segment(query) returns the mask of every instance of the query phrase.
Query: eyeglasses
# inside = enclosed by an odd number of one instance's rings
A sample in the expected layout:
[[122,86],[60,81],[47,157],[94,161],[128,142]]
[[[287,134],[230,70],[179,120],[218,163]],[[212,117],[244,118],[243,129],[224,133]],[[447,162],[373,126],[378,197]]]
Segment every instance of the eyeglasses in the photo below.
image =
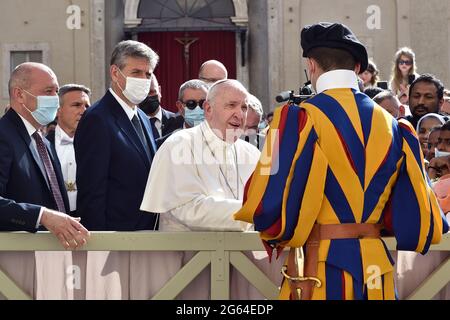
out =
[[399,60],[398,63],[400,65],[404,65],[402,64],[409,66],[413,64],[414,63],[410,60]]
[[200,99],[202,100],[190,100],[183,102],[182,102],[188,109],[193,110],[198,106],[202,109],[203,109],[203,105],[205,101],[205,99]]

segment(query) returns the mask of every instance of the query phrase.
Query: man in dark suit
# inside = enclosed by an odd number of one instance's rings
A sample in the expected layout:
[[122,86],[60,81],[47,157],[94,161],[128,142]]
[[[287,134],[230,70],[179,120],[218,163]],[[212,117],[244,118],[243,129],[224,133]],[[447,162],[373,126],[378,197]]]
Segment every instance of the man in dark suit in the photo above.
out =
[[65,248],[75,248],[85,244],[89,233],[80,223],[78,219],[69,216],[64,212],[69,212],[68,202],[61,171],[57,157],[52,150],[48,141],[42,137],[41,128],[51,122],[55,117],[59,104],[57,93],[58,89],[57,79],[53,71],[45,65],[36,63],[25,63],[18,66],[13,72],[9,82],[10,108],[0,121],[0,231],[23,231],[36,232],[41,225],[57,236]]
[[152,160],[156,150],[156,146],[148,117],[136,106],[147,97],[150,87],[150,79],[159,59],[158,55],[143,43],[129,40],[120,42],[113,51],[110,67],[111,87],[102,98],[85,112],[76,131],[74,143],[77,168],[77,212],[83,220],[86,226],[92,230],[114,230],[118,231],[151,230],[156,229],[157,217],[139,210]]
[[155,75],[153,73],[151,80],[151,85],[149,94],[147,97],[139,106],[147,115],[150,119],[153,133],[158,149],[162,143],[175,131],[183,128],[184,119],[182,115],[171,112],[160,106],[162,96],[161,93],[161,88]]

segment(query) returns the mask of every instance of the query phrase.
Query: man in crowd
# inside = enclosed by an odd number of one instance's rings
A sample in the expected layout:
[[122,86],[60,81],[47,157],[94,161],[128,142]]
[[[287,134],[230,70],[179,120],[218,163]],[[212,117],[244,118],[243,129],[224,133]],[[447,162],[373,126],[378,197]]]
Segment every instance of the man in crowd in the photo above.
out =
[[[193,128],[179,131],[171,136],[162,146],[155,157],[150,173],[145,194],[140,208],[145,211],[160,213],[160,230],[167,231],[222,230],[233,231],[246,230],[249,226],[245,223],[232,220],[232,214],[241,207],[244,184],[255,166],[260,154],[257,149],[239,138],[244,128],[247,111],[247,91],[237,80],[225,80],[214,83],[209,92],[204,107],[206,120]],[[169,279],[192,257],[191,253],[162,253],[160,258],[154,260],[164,265],[165,274],[160,274],[158,279],[162,285]],[[209,295],[207,273],[203,273],[191,287],[189,298],[207,299]]]
[[58,157],[61,167],[70,207],[71,214],[75,216],[77,194],[76,175],[76,168],[75,153],[73,143],[74,136],[79,122],[84,112],[90,105],[90,89],[82,85],[76,84],[69,84],[60,88],[58,93],[60,104],[57,114],[57,125],[54,131],[48,134],[47,137]]
[[404,106],[400,104],[400,102],[396,96],[390,91],[386,90],[376,95],[373,99],[375,102],[392,115],[395,119],[406,116],[405,115],[405,108]]
[[[358,89],[357,74],[366,69],[368,64],[367,51],[350,29],[340,23],[320,23],[304,27],[301,33],[301,44],[312,84],[318,94],[298,106],[287,105],[276,110],[267,140],[272,142],[271,135],[276,134],[279,138],[279,146],[273,145],[274,152],[261,160],[246,187],[245,203],[235,218],[255,224],[255,230],[259,231],[269,253],[285,247],[291,247],[286,269],[282,269],[285,278],[280,293],[281,299],[395,299],[394,272],[389,254],[382,242],[380,232],[382,228],[396,237],[398,249],[425,253],[431,243],[438,243],[448,227],[432,191],[425,178],[420,159],[420,146],[414,130],[406,121],[397,122]],[[367,266],[377,266],[376,286],[366,282],[374,274]],[[305,245],[305,257],[300,250]]]
[[41,225],[57,236],[64,247],[69,248],[76,248],[86,243],[88,236],[88,231],[79,223],[79,219],[73,218],[65,214],[70,212],[69,205],[60,166],[50,145],[40,132],[41,128],[54,120],[59,106],[57,78],[53,71],[47,66],[37,63],[25,63],[18,66],[11,75],[9,83],[10,109],[0,121],[0,140],[1,156],[0,167],[1,177],[0,182],[1,188],[0,201],[2,209],[0,216],[0,229],[6,231],[21,230],[35,232]]
[[138,105],[150,119],[155,140],[158,147],[175,131],[182,128],[184,120],[182,116],[171,112],[165,109],[160,105],[162,96],[161,93],[161,88],[154,73],[151,78],[151,84],[149,94],[145,100]]
[[129,40],[120,42],[113,51],[110,66],[111,86],[102,99],[87,110],[81,120],[77,129],[74,142],[77,167],[77,184],[78,188],[77,211],[90,229],[99,230],[131,231],[136,230],[155,230],[157,223],[156,215],[144,214],[139,208],[144,192],[147,177],[156,149],[150,122],[146,114],[137,107],[148,95],[150,87],[150,79],[159,59],[158,55],[149,47],[139,42]]
[[202,81],[197,79],[193,79],[186,82],[180,86],[178,98],[176,105],[179,111],[179,113],[184,119],[183,128],[190,128],[195,126],[199,124],[204,121],[205,117],[204,112],[204,103],[206,100],[209,88],[207,84]]
[[220,62],[216,60],[209,60],[205,62],[204,62],[200,68],[199,71],[199,79],[203,81],[209,85],[211,85],[220,80],[223,80],[228,78],[228,72],[225,66]]
[[438,113],[444,101],[443,98],[444,87],[441,81],[434,76],[429,74],[423,74],[412,83],[409,90],[409,105],[412,115],[405,117],[412,125],[415,129],[420,118],[429,113]]
[[261,150],[264,144],[265,136],[259,132],[259,126],[262,120],[263,112],[262,104],[257,97],[253,95],[249,95],[248,102],[248,107],[247,118],[244,130],[244,134],[243,139],[256,147]]
[[443,115],[450,115],[450,90],[444,89],[444,93],[443,97],[444,101],[440,108],[439,113]]
[[382,89],[378,87],[368,87],[363,91],[364,93],[365,94],[372,99],[377,95],[383,92],[388,91],[383,89]]
[[[33,232],[45,228],[54,234],[65,248],[75,249],[86,243],[89,233],[80,223],[78,218],[73,218],[65,213],[71,213],[60,165],[56,153],[42,134],[42,129],[55,118],[59,106],[57,79],[53,71],[45,65],[37,63],[25,63],[20,65],[12,72],[9,83],[10,108],[0,121],[0,191],[0,231],[15,231],[19,230]],[[24,290],[33,297],[42,299],[44,291],[55,293],[54,288],[59,292],[52,297],[65,298],[66,268],[58,262],[67,255],[63,252],[3,252],[0,258],[0,267]],[[44,271],[52,275],[52,287],[45,290],[34,290],[33,285],[35,281],[41,281]]]

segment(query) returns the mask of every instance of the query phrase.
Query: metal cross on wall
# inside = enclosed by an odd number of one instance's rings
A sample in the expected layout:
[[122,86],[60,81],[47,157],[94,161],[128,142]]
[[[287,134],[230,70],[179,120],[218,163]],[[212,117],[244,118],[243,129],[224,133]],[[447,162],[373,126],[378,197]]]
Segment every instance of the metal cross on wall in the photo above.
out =
[[185,69],[184,79],[185,81],[189,80],[190,76],[190,63],[189,65],[190,59],[190,46],[198,40],[198,38],[191,37],[190,38],[186,32],[183,38],[175,38],[176,41],[182,45],[183,45],[184,49]]

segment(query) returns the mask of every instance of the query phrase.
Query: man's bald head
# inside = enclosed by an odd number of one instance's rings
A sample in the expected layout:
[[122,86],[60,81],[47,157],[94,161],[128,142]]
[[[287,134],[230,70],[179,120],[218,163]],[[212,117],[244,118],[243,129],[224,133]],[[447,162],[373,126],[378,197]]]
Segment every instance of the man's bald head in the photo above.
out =
[[38,96],[57,96],[59,88],[58,82],[55,73],[47,66],[41,63],[27,62],[16,67],[12,73],[9,82],[9,86],[10,104],[11,108],[23,117],[37,129],[43,126],[34,118],[34,117],[31,113],[38,109]]
[[228,73],[226,67],[220,62],[216,60],[211,60],[204,62],[200,68],[199,73],[199,79],[203,81],[208,83],[212,83],[216,82],[220,80],[223,80],[228,78]]
[[38,78],[44,74],[47,74],[56,79],[55,73],[47,66],[41,63],[30,62],[26,62],[21,64],[14,69],[12,73],[8,84],[10,100],[13,98],[13,89],[18,87],[22,89],[28,90],[31,88],[32,84],[39,80]]

